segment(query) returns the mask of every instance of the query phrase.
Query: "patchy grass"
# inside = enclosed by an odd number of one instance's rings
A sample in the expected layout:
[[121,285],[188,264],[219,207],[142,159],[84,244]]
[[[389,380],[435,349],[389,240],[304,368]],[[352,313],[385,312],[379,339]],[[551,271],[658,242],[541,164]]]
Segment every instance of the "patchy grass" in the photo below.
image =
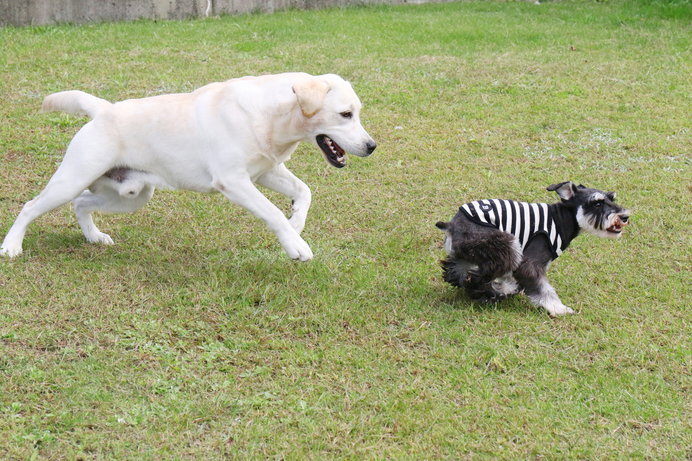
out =
[[[0,458],[14,459],[412,458],[682,459],[690,456],[690,98],[690,18],[688,2],[564,2],[542,4],[479,2],[280,13],[184,21],[0,29],[0,94],[0,228],[4,234],[24,203],[43,187],[83,119],[36,113],[44,94],[75,87],[112,100],[181,91],[236,76],[296,70],[339,73],[352,81],[365,104],[363,121],[380,146],[369,159],[352,158],[342,171],[327,166],[314,146],[301,146],[289,165],[313,190],[314,202],[304,235],[317,255],[303,265],[287,259],[273,236],[245,212],[217,195],[162,191],[138,214],[98,217],[99,226],[117,240],[114,248],[85,244],[68,206],[45,216],[29,228],[23,258],[0,262]],[[582,237],[553,265],[550,276],[564,302],[579,314],[554,321],[520,297],[492,306],[474,305],[440,280],[441,235],[432,223],[452,216],[462,202],[488,196],[540,201],[555,199],[543,187],[567,179],[618,192],[621,202],[635,210],[634,224],[618,242]],[[288,209],[285,199],[269,195]]]

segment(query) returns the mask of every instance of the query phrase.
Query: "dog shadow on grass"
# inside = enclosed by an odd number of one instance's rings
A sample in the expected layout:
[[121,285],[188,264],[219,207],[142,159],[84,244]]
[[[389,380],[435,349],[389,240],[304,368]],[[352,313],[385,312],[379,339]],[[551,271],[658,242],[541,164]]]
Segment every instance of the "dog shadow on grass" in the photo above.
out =
[[531,313],[536,315],[541,314],[541,310],[536,308],[530,304],[529,300],[521,293],[515,295],[509,298],[496,302],[481,302],[473,300],[467,295],[463,289],[451,287],[446,285],[437,289],[438,293],[436,297],[437,305],[444,309],[449,309],[487,314],[495,312],[507,312],[516,313],[524,315]]
[[24,256],[48,265],[82,267],[120,269],[135,273],[146,273],[148,278],[154,278],[162,282],[178,282],[183,275],[194,279],[210,276],[226,278],[236,278],[272,280],[280,281],[294,265],[303,270],[293,271],[298,275],[308,269],[309,264],[297,263],[288,259],[280,246],[272,241],[257,241],[253,246],[237,245],[230,239],[219,246],[157,238],[149,240],[130,236],[123,232],[114,245],[89,244],[78,231],[66,230],[62,232],[40,229],[25,239]]
[[[267,284],[301,286],[306,278],[314,280],[332,277],[338,268],[317,259],[308,263],[297,263],[288,259],[280,248],[272,242],[258,243],[251,247],[234,247],[232,241],[227,242],[223,248],[198,244],[191,246],[178,242],[167,242],[160,239],[149,241],[123,236],[112,246],[87,243],[79,232],[68,231],[58,232],[42,229],[27,237],[25,245],[27,256],[49,266],[55,266],[55,270],[63,270],[66,264],[76,270],[92,270],[116,273],[124,279],[145,277],[148,283],[164,284],[173,288],[188,282],[204,283],[204,279],[212,279],[227,289],[238,288],[238,284],[261,280]],[[408,296],[421,298],[419,303],[433,305],[438,309],[483,314],[501,313],[534,314],[539,315],[542,311],[532,306],[523,293],[495,303],[473,301],[462,289],[452,287],[433,276],[427,283],[417,284],[419,288],[410,292]]]
[[62,232],[48,231],[37,226],[32,233],[25,237],[23,246],[24,252],[32,257],[46,257],[60,253],[69,254],[73,254],[81,250],[87,244],[83,236],[75,232],[64,231]]

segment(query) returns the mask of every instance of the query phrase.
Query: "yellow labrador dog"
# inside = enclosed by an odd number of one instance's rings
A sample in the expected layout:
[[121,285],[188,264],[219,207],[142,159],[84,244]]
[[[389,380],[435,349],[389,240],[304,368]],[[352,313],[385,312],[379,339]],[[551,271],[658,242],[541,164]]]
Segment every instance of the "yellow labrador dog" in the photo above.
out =
[[[72,200],[81,229],[89,242],[112,244],[112,238],[95,227],[91,214],[96,211],[111,213],[135,211],[145,205],[157,186],[203,192],[218,191],[262,220],[276,235],[289,257],[305,261],[314,257],[310,247],[300,236],[311,201],[311,190],[284,166],[300,141],[317,143],[329,164],[339,168],[345,166],[345,153],[363,157],[371,154],[377,145],[362,126],[359,118],[361,102],[349,83],[335,74],[313,76],[302,72],[254,77],[245,77],[208,85],[190,93],[164,95],[112,103],[80,91],[66,91],[46,96],[42,108],[43,112],[59,110],[92,118],[73,138],[59,167],[42,192],[24,206],[3,242],[0,253],[11,258],[20,254],[27,225],[45,213]],[[294,201],[290,220],[255,187],[256,183],[290,197]]]

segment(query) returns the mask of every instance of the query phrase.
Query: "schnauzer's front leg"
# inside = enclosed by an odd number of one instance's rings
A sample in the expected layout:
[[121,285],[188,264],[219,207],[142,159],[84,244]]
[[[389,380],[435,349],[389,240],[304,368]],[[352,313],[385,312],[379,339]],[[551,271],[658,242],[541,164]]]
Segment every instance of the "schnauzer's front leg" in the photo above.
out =
[[550,284],[546,278],[542,278],[539,282],[538,290],[529,292],[531,291],[526,290],[526,293],[532,302],[536,305],[545,308],[549,315],[556,316],[575,313],[572,309],[564,305],[560,300],[554,288]]
[[515,271],[514,275],[533,304],[544,308],[552,317],[575,313],[572,309],[564,305],[560,300],[555,290],[550,284],[545,274],[545,269],[533,266],[525,262]]

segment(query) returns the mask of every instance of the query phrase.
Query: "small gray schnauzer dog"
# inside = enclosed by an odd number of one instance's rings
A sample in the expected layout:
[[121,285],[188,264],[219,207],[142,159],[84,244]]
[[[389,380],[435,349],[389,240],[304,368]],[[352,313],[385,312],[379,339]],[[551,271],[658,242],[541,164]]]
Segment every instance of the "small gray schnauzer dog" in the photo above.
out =
[[562,253],[582,229],[598,236],[616,238],[620,236],[624,226],[628,225],[630,212],[615,204],[615,193],[588,188],[568,181],[548,186],[547,190],[556,192],[562,201],[553,204],[520,202],[509,200],[480,200],[468,203],[460,207],[459,211],[450,222],[439,222],[435,225],[446,232],[444,246],[449,256],[441,262],[445,281],[454,286],[465,288],[471,298],[479,301],[496,302],[523,290],[534,304],[544,308],[552,317],[575,312],[561,302],[555,290],[548,282],[546,275],[549,264]]

